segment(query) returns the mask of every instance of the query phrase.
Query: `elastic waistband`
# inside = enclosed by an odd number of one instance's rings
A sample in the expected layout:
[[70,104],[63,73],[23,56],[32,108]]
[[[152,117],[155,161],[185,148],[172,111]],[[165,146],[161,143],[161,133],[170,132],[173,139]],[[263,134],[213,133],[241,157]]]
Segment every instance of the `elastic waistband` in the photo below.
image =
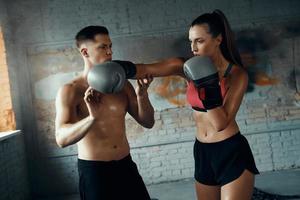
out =
[[214,145],[219,144],[217,145],[229,142],[236,139],[236,138],[240,138],[238,137],[242,136],[239,130],[237,133],[228,138],[225,138],[227,139],[221,141],[208,143],[199,141],[196,137],[195,141],[196,140],[195,142],[200,144],[203,145]]
[[129,153],[128,155],[120,160],[103,161],[93,160],[87,160],[79,159],[78,157],[78,166],[81,167],[87,167],[104,166],[109,166],[120,165],[128,163],[132,161],[131,155]]

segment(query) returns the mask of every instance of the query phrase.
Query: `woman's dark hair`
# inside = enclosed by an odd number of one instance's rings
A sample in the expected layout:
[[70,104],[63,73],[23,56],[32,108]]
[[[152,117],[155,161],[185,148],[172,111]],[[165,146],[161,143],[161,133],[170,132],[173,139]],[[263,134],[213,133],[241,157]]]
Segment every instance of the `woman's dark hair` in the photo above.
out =
[[94,40],[95,35],[99,34],[103,34],[108,35],[109,33],[106,27],[102,26],[88,26],[82,29],[76,34],[75,38],[76,42],[76,46],[79,48],[82,43],[88,40]]
[[198,25],[207,24],[209,28],[209,32],[214,38],[218,36],[220,33],[222,36],[222,41],[220,47],[222,53],[227,60],[239,66],[243,67],[242,61],[241,60],[240,55],[235,44],[234,36],[230,26],[227,19],[223,13],[223,12],[217,9],[218,10],[215,10],[211,13],[206,13],[198,17],[191,23],[191,27]]

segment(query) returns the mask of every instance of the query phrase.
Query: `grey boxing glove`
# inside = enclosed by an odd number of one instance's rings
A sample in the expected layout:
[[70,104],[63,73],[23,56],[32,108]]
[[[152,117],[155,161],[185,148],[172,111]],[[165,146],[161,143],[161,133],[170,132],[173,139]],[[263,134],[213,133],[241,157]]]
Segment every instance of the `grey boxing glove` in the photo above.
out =
[[[219,83],[219,79],[218,72],[210,59],[210,58],[202,56],[194,56],[185,62],[183,67],[186,77],[194,82],[195,85],[198,89],[198,95],[202,102],[205,108],[205,109],[209,110],[220,106],[223,104],[223,101],[221,93],[221,89]],[[205,95],[203,95],[201,91],[203,91]]]
[[136,65],[133,63],[129,61],[114,60],[111,62],[115,62],[119,64],[123,67],[124,70],[126,75],[126,79],[134,79],[136,74]]
[[126,75],[124,70],[122,66],[119,64],[115,62],[108,61],[103,63],[95,65],[88,73],[87,80],[89,85],[94,89],[99,92],[108,94],[111,93],[116,93],[120,92],[123,88],[126,80]]

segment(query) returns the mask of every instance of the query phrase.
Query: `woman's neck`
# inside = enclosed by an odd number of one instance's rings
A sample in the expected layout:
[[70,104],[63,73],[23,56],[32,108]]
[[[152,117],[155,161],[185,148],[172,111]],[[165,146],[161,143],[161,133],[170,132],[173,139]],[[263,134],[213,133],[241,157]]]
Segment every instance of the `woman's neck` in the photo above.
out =
[[229,63],[221,53],[221,52],[217,53],[212,57],[212,60],[214,64],[215,65],[217,70],[220,72],[224,72],[226,70]]

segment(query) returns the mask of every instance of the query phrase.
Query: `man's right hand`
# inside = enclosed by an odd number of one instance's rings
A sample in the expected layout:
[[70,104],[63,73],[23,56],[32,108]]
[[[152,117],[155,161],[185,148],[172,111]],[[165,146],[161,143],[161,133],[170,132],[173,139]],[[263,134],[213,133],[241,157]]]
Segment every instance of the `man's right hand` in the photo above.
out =
[[102,93],[98,92],[91,87],[89,87],[86,91],[85,93],[84,100],[87,106],[89,113],[90,117],[95,118],[99,115],[102,104],[101,106],[101,99],[103,95]]

